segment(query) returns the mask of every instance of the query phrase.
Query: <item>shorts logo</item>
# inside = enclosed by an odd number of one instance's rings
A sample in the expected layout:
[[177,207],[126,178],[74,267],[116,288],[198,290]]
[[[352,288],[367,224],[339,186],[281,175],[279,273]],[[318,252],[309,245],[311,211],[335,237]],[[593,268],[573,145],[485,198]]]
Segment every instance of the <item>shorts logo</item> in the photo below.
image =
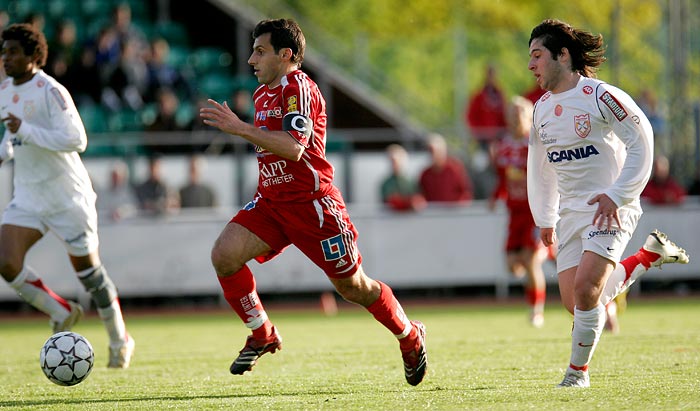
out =
[[590,231],[588,234],[588,239],[591,239],[595,237],[599,237],[603,236],[608,237],[613,237],[618,235],[618,230],[614,229],[610,230],[606,229],[604,230],[598,230]]
[[590,114],[583,114],[574,116],[575,128],[576,133],[579,137],[583,138],[587,137],[591,130]]
[[324,257],[326,261],[336,260],[344,257],[347,253],[347,251],[341,235],[335,236],[321,241],[322,248],[324,253]]
[[624,108],[614,96],[607,91],[606,90],[599,98],[612,112],[615,117],[618,121],[622,121],[626,118],[628,114]]

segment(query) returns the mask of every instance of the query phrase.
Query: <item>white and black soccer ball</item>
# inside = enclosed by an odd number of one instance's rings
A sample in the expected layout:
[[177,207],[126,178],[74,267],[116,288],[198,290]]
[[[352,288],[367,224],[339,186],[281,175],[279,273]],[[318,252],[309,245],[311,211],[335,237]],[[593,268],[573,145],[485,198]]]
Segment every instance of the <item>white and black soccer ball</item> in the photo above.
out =
[[45,343],[40,352],[40,365],[44,373],[49,380],[56,384],[64,386],[73,386],[85,380],[89,375],[93,367],[94,361],[94,352],[91,345],[87,339],[81,335],[73,332],[59,332],[50,337]]

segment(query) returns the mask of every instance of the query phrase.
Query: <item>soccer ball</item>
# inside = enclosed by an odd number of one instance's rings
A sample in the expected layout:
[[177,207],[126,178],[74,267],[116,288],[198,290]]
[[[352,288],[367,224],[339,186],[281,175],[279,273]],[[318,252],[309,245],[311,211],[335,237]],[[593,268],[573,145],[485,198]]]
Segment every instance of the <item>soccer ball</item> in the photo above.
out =
[[87,378],[93,368],[94,360],[94,352],[92,346],[86,338],[79,334],[65,331],[57,333],[50,337],[45,343],[40,352],[40,365],[44,373],[49,380],[56,384],[64,386],[72,386],[81,382]]

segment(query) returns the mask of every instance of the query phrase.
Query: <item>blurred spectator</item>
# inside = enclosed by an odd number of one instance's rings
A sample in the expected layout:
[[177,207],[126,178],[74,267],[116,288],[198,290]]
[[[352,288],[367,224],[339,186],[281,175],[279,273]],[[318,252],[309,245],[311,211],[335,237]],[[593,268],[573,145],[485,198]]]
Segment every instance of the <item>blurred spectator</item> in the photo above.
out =
[[135,187],[135,191],[139,204],[140,209],[150,214],[157,215],[165,213],[170,210],[177,209],[179,206],[177,195],[173,193],[169,187],[162,179],[161,173],[162,159],[160,155],[155,154],[149,157],[148,177],[145,181],[139,184]]
[[147,102],[155,101],[158,89],[167,88],[172,89],[182,98],[191,99],[194,94],[192,85],[188,74],[182,69],[169,64],[168,60],[170,52],[170,46],[167,40],[161,37],[152,40],[151,45],[150,58],[147,64],[148,70],[148,91],[145,97]]
[[492,65],[488,65],[486,69],[485,85],[471,97],[467,107],[466,118],[466,122],[471,132],[472,137],[479,143],[481,148],[487,151],[491,142],[499,140],[505,132],[506,123],[505,118],[505,108],[506,104],[504,95],[497,83],[496,74],[496,68]]
[[97,37],[95,39],[88,42],[87,46],[95,49],[95,64],[97,67],[104,82],[106,82],[110,71],[113,67],[118,65],[121,53],[121,49],[118,37],[115,31],[109,27],[103,27],[98,33]]
[[83,48],[78,61],[76,65],[70,69],[73,73],[66,86],[73,94],[77,107],[88,104],[97,104],[101,102],[103,84],[100,72],[96,62],[96,48],[87,46]]
[[252,99],[252,95],[250,91],[246,89],[239,89],[234,92],[232,99],[232,105],[231,110],[243,121],[252,124],[254,120],[254,108]]
[[47,73],[64,84],[69,91],[73,92],[73,88],[75,81],[73,71],[80,58],[80,48],[77,42],[77,30],[74,22],[69,19],[58,21],[55,31],[55,35],[49,42],[49,48],[47,62],[45,69]]
[[184,123],[178,119],[177,112],[180,105],[179,99],[173,90],[168,88],[164,88],[157,91],[157,112],[155,117],[153,123],[147,125],[147,131],[184,131],[192,129],[192,124],[189,122]]
[[180,208],[207,207],[213,207],[217,205],[216,195],[211,187],[201,182],[201,175],[204,164],[204,158],[198,155],[194,155],[189,158],[189,182],[179,190],[180,204]]
[[108,78],[106,88],[104,89],[103,100],[109,107],[113,111],[118,111],[124,108],[127,108],[135,111],[141,109],[144,105],[144,95],[147,91],[149,78],[147,65],[142,53],[138,48],[137,44],[130,40],[126,40],[122,46],[120,59],[118,63],[108,68],[107,77]]
[[138,203],[133,190],[129,182],[129,172],[127,164],[120,160],[114,162],[110,171],[110,180],[109,187],[103,190],[98,191],[97,202],[97,208],[99,212],[107,213],[112,220],[116,221],[134,214],[138,208]]
[[408,154],[404,148],[397,144],[392,144],[387,147],[386,152],[391,165],[391,172],[383,181],[381,185],[381,196],[383,203],[391,209],[397,211],[415,211],[425,208],[426,202],[419,190],[416,182],[406,175],[405,170],[405,165],[408,159]]
[[33,26],[36,30],[46,34],[46,18],[42,13],[38,12],[32,12],[24,18],[24,22],[29,24]]
[[658,109],[657,100],[652,90],[648,89],[643,89],[636,101],[637,103],[649,120],[656,136],[664,135],[666,131],[666,126],[665,121]]
[[419,183],[421,192],[428,202],[439,202],[467,204],[473,199],[473,186],[465,167],[460,160],[448,154],[447,144],[444,138],[438,134],[433,134],[429,136],[427,144],[431,155],[431,164],[421,172]]
[[685,190],[670,174],[670,164],[668,158],[663,155],[658,155],[654,161],[652,174],[650,179],[642,193],[641,198],[655,205],[679,205],[685,200],[686,194]]
[[698,168],[695,173],[694,178],[691,182],[687,190],[687,194],[693,196],[700,196],[700,168]]
[[111,28],[114,30],[120,48],[124,48],[127,43],[131,43],[134,48],[140,53],[146,52],[148,48],[147,38],[144,32],[133,23],[131,7],[129,3],[125,1],[116,5],[112,14],[112,24]]

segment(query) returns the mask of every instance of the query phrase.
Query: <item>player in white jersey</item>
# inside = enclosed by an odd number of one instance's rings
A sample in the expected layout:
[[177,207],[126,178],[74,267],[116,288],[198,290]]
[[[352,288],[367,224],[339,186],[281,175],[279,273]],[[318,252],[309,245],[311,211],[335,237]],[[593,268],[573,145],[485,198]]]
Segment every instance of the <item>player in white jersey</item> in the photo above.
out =
[[64,87],[41,70],[46,61],[48,47],[44,35],[27,24],[13,24],[2,32],[2,60],[8,78],[0,84],[0,113],[5,129],[0,149],[0,166],[14,159],[14,189],[13,198],[5,210],[0,228],[0,273],[21,298],[50,317],[54,333],[70,329],[82,317],[82,308],[76,303],[63,299],[44,284],[38,275],[24,260],[29,249],[49,231],[53,232],[64,242],[71,262],[81,283],[90,294],[109,336],[109,368],[128,368],[134,348],[134,341],[126,331],[116,288],[101,262],[98,251],[96,199],[88,174],[78,154],[86,149],[87,139],[85,130],[72,98]]
[[651,267],[673,262],[688,263],[689,259],[685,251],[669,241],[666,235],[655,230],[636,254],[620,261],[625,248],[633,233],[642,214],[639,197],[650,176],[653,156],[653,132],[648,120],[634,101],[623,91],[594,78],[596,70],[605,59],[602,35],[592,34],[556,20],[545,20],[532,30],[529,45],[529,69],[534,75],[539,86],[548,91],[536,103],[528,155],[528,197],[535,222],[540,229],[542,240],[547,247],[558,240],[557,267],[561,298],[566,308],[573,314],[572,349],[569,366],[560,387],[589,387],[588,365],[605,324],[605,305],[629,287],[637,278]]

